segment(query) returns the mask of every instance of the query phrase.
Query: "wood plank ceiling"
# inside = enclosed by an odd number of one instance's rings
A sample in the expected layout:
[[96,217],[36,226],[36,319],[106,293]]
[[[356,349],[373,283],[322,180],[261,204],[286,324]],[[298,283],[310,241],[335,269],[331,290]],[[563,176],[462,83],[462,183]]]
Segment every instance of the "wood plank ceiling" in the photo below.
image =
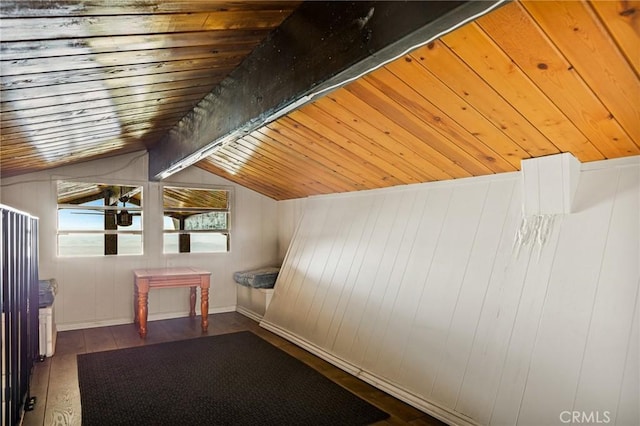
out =
[[[640,154],[640,2],[636,1],[527,1],[510,3],[270,123],[223,147],[196,166],[278,200],[519,170],[521,159],[571,151],[582,162]],[[149,148],[229,72],[298,4],[289,2],[217,3],[215,9],[204,7],[212,2],[188,2],[199,10],[185,10],[187,2],[164,2],[161,11],[132,8],[68,10],[37,9],[43,2],[27,2],[34,6],[14,19],[17,1],[2,4],[2,176],[8,176],[101,156]]]
[[147,149],[188,112],[225,77],[300,3],[291,1],[79,1],[75,0],[47,1],[3,1],[0,5],[1,134],[1,163],[2,177],[105,156]]

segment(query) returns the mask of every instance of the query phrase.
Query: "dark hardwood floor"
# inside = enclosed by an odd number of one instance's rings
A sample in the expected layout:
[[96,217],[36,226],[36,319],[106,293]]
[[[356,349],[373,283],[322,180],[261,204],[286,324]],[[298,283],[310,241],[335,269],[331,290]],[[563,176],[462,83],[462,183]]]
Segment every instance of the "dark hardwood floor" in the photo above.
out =
[[[145,340],[140,339],[133,324],[69,331],[58,333],[54,356],[35,366],[31,383],[31,395],[37,398],[34,410],[24,413],[23,426],[81,425],[81,409],[77,375],[76,354],[94,352],[197,337],[202,336],[199,319],[180,318],[176,319],[150,322],[148,328],[148,334]],[[210,314],[208,335],[214,335],[249,330],[314,368],[329,378],[390,414],[388,419],[375,425],[445,425],[438,420],[352,376],[282,338],[260,327],[255,321],[237,313]]]

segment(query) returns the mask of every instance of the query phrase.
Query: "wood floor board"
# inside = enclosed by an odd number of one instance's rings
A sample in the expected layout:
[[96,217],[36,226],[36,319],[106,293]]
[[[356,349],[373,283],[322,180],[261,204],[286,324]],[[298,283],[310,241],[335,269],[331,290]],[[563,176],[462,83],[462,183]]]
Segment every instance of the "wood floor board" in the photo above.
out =
[[[134,324],[120,325],[90,329],[59,332],[54,355],[34,367],[31,384],[33,395],[38,399],[33,411],[26,412],[23,419],[23,426],[68,425],[81,425],[81,411],[77,372],[77,354],[158,343],[193,338],[202,336],[199,317],[195,319],[181,318],[148,322],[147,339],[141,339]],[[390,414],[388,419],[374,424],[378,426],[393,425],[443,426],[444,424],[411,406],[398,400],[280,337],[260,327],[257,322],[238,313],[237,312],[209,315],[209,330],[205,335],[225,334],[240,331],[251,331],[315,369],[328,378]]]

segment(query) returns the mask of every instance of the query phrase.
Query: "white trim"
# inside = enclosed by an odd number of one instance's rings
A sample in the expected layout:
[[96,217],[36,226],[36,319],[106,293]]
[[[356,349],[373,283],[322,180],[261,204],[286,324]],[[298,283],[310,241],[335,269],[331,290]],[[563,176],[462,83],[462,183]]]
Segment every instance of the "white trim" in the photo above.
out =
[[[60,331],[67,331],[110,326],[131,324],[133,327],[133,319],[129,317],[128,318],[124,318],[109,320],[88,322],[61,324],[56,324],[57,330]],[[185,318],[189,316],[189,312],[187,311],[157,314],[152,314],[147,317],[149,322],[161,320],[181,318]],[[236,311],[236,305],[228,306],[216,308],[209,308],[209,314],[226,313]]]
[[640,154],[635,156],[625,157],[595,161],[584,163],[582,163],[581,167],[581,171],[589,171],[615,167],[638,166],[640,165]]
[[426,413],[452,426],[481,426],[476,421],[462,414],[441,406],[436,403],[423,398],[399,387],[395,384],[383,378],[362,369],[349,362],[337,357],[318,346],[272,323],[262,320],[260,326],[286,339],[339,368],[356,377]]
[[479,176],[472,176],[463,178],[417,183],[365,190],[347,192],[341,193],[313,195],[305,198],[311,199],[328,198],[341,198],[348,197],[369,196],[373,194],[380,194],[388,192],[401,191],[411,191],[421,189],[468,185],[472,185],[485,182],[506,181],[520,179],[521,173],[519,170],[514,172],[508,172]]
[[245,307],[238,305],[236,307],[236,312],[237,312],[259,323],[262,321],[262,316],[250,310]]
[[17,209],[7,205],[3,204],[0,203],[0,209],[8,211],[26,216],[30,218],[36,219],[40,219],[36,216],[34,216],[26,212]]

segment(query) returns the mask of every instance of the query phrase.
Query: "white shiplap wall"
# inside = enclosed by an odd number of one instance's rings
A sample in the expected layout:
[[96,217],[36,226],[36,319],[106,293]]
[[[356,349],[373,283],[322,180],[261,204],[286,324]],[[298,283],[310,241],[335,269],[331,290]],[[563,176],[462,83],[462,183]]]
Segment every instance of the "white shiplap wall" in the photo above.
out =
[[[277,202],[264,196],[194,167],[189,168],[173,176],[164,183],[184,185],[224,187],[232,190],[231,251],[226,253],[163,254],[162,188],[160,183],[148,181],[147,166],[148,156],[140,152],[41,172],[22,175],[2,181],[0,196],[2,202],[40,217],[40,247],[39,266],[41,278],[56,278],[59,290],[54,307],[57,328],[61,330],[127,323],[133,322],[133,269],[180,266],[193,266],[212,271],[212,288],[210,294],[210,313],[232,311],[236,309],[236,285],[233,279],[233,272],[278,263]],[[59,178],[102,183],[135,183],[143,186],[144,254],[139,256],[60,257],[56,256],[56,182]],[[165,289],[149,293],[149,320],[186,316],[189,310],[188,289]]]
[[[524,246],[517,256],[512,243],[522,217],[523,187],[520,173],[313,198],[279,205],[279,217],[300,222],[293,236],[263,325],[450,423],[505,425],[560,425],[577,410],[582,420],[610,420],[610,424],[627,425],[640,424],[638,410],[638,328],[640,160],[635,158],[583,165],[572,214],[555,216],[552,231],[543,245]],[[279,240],[282,246],[295,227],[288,222]]]

